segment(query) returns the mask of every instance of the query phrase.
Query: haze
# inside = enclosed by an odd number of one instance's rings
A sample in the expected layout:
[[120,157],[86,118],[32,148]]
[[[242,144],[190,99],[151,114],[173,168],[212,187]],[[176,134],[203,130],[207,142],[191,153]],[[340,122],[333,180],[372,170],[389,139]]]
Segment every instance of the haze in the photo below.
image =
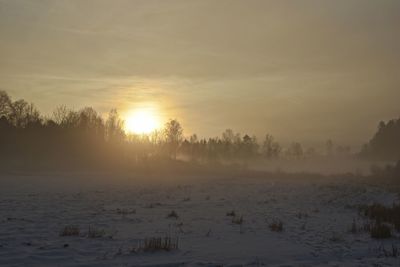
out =
[[217,136],[227,127],[243,133],[248,132],[261,136],[268,132],[282,141],[323,142],[329,138],[348,145],[359,145],[368,140],[375,130],[379,121],[398,117],[400,93],[399,87],[400,55],[400,1],[180,1],[0,1],[0,88],[7,91],[15,98],[22,98],[35,103],[45,114],[50,114],[55,107],[62,104],[77,108],[89,105],[104,113],[115,107],[124,114],[140,106],[157,106],[163,119],[178,118],[184,126],[186,135],[195,132],[202,136]]

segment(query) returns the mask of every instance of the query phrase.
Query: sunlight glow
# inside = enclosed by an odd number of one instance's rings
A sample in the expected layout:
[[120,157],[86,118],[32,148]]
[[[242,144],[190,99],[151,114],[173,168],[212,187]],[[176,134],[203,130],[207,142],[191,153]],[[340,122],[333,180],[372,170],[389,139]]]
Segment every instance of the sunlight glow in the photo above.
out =
[[160,122],[158,117],[153,110],[147,109],[140,109],[133,112],[129,115],[127,117],[125,121],[125,131],[129,134],[148,134],[154,131],[158,128],[160,127]]

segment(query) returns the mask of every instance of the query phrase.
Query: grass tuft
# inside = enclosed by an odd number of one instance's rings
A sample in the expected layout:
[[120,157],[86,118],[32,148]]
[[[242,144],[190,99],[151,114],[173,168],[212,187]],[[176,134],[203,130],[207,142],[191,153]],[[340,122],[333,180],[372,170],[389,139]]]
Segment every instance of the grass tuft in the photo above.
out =
[[228,212],[227,211],[226,216],[232,217],[235,217],[236,215],[235,211],[233,210]]
[[232,223],[240,225],[242,225],[244,221],[243,216],[237,217],[239,216],[234,216],[236,217],[232,217]]
[[279,220],[274,220],[273,222],[269,224],[269,227],[271,231],[278,232],[282,232],[283,230],[283,222]]
[[105,230],[97,228],[93,226],[89,226],[88,233],[87,237],[90,238],[101,238],[105,236]]
[[136,214],[136,210],[134,209],[123,209],[117,208],[116,211],[116,213],[124,216],[131,214]]
[[378,224],[380,224],[385,222],[392,225],[398,231],[400,231],[400,204],[397,204],[393,203],[393,205],[389,207],[387,207],[381,204],[375,203],[373,204],[368,206],[364,206],[360,207],[360,212],[365,216],[373,220]]
[[147,238],[139,243],[138,247],[133,251],[135,252],[139,252],[141,251],[148,252],[167,251],[178,250],[179,246],[178,238],[172,239],[173,238],[166,236],[168,237],[157,237]]
[[64,237],[65,236],[79,236],[80,234],[80,230],[78,226],[72,225],[67,225],[61,230],[59,235]]

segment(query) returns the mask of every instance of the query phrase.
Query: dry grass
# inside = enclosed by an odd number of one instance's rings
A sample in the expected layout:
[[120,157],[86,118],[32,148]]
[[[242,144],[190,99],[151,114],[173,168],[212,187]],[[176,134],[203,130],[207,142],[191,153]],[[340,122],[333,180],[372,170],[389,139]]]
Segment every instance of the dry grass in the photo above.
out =
[[343,242],[344,240],[343,236],[336,232],[332,232],[331,237],[330,236],[329,241],[334,242]]
[[278,232],[282,232],[283,230],[283,222],[279,220],[274,220],[273,222],[269,224],[269,227],[271,231]]
[[381,223],[385,222],[393,225],[396,230],[400,232],[400,204],[394,204],[390,207],[387,207],[383,205],[376,203],[371,205],[367,206],[360,207],[360,212],[365,216],[371,219],[376,221],[376,223]]
[[71,225],[67,225],[69,226],[66,226],[61,230],[59,235],[62,236],[79,236],[80,234],[80,230],[78,226]]
[[124,216],[131,214],[136,214],[136,210],[134,209],[118,209],[120,208],[116,209],[116,213]]
[[242,225],[244,221],[243,218],[243,216],[236,216],[232,217],[232,223],[235,224]]
[[228,212],[227,211],[226,216],[235,217],[236,215],[235,211],[233,210]]
[[145,206],[145,208],[150,208],[151,209],[157,207],[162,206],[162,204],[158,202],[154,203],[150,203],[149,205]]
[[90,238],[100,238],[105,236],[105,231],[102,229],[97,228],[93,226],[89,226],[87,237]]
[[375,223],[371,228],[370,233],[372,238],[378,239],[382,239],[389,238],[393,235],[391,233],[391,229],[388,225],[380,223]]
[[397,245],[396,245],[392,243],[391,248],[387,249],[386,249],[384,244],[382,242],[381,245],[377,248],[377,252],[382,256],[387,257],[392,257],[396,258],[400,257],[400,253],[398,248]]
[[375,204],[362,206],[359,209],[360,213],[371,220],[373,221],[369,224],[364,225],[364,230],[370,232],[372,238],[382,239],[385,238],[390,238],[392,235],[392,228],[397,229],[395,230],[400,231],[400,204],[394,204],[389,207],[377,203],[373,203]]
[[173,238],[166,236],[168,237],[157,237],[147,238],[139,243],[138,247],[133,250],[134,252],[138,252],[142,251],[147,252],[168,251],[177,250],[179,247],[179,239],[177,238]]

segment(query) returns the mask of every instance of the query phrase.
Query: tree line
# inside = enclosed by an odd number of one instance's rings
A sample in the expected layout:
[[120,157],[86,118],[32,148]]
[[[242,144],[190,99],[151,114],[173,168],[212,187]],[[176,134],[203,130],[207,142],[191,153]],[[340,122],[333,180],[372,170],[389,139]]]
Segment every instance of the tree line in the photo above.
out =
[[[127,134],[124,130],[124,122],[115,109],[111,110],[106,118],[90,107],[86,107],[79,110],[73,110],[63,106],[57,107],[51,116],[47,117],[43,116],[33,104],[21,99],[14,102],[5,91],[0,91],[0,167],[14,166],[19,167],[69,166],[84,167],[103,165],[110,165],[114,166],[143,164],[151,159],[182,159],[199,162],[236,161],[248,161],[254,159],[300,159],[319,155],[315,149],[311,148],[306,149],[298,142],[294,142],[285,148],[270,134],[266,134],[261,143],[254,135],[236,133],[230,129],[225,130],[220,137],[198,139],[196,133],[185,138],[182,125],[175,119],[169,120],[163,128],[146,135]],[[324,155],[343,154],[350,154],[350,147],[334,146],[332,141],[328,139]]]

